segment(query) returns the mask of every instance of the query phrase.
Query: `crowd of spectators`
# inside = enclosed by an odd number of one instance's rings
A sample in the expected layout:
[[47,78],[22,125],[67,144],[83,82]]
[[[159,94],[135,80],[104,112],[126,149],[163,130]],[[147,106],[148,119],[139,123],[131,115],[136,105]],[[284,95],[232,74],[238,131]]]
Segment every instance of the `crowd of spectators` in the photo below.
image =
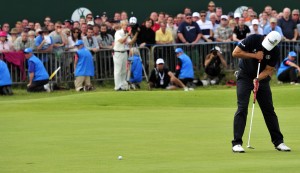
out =
[[[274,10],[270,5],[266,6],[263,11],[257,11],[250,6],[241,13],[235,13],[231,12],[224,14],[221,7],[217,7],[213,1],[210,1],[206,10],[197,11],[193,11],[189,8],[184,8],[182,13],[174,14],[170,14],[163,12],[152,12],[146,20],[140,20],[140,33],[137,40],[138,46],[150,46],[156,44],[188,43],[211,42],[220,42],[239,41],[252,34],[267,34],[273,30],[280,32],[283,40],[295,40],[299,39],[299,31],[300,27],[299,10],[297,9],[284,8],[282,12]],[[78,21],[73,21],[68,19],[63,22],[57,21],[52,21],[50,16],[46,16],[43,23],[35,22],[25,19],[16,22],[12,28],[7,22],[2,23],[0,37],[0,52],[15,51],[23,50],[29,47],[36,51],[49,52],[58,52],[77,49],[73,46],[77,40],[82,38],[86,47],[95,53],[100,49],[113,48],[113,43],[115,30],[119,27],[119,21],[124,20],[128,20],[129,18],[126,12],[115,12],[113,18],[109,18],[105,12],[101,15],[88,14],[83,18]]]

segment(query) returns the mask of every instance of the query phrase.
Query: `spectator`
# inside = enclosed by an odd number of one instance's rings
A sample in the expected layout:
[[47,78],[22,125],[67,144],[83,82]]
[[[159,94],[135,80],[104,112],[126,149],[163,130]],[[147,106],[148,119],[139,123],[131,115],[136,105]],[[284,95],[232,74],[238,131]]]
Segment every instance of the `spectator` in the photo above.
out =
[[190,13],[191,15],[192,11],[191,8],[187,7],[185,7],[183,11],[183,14],[189,14]]
[[269,26],[269,20],[267,12],[263,12],[261,16],[260,22],[260,26],[264,31],[264,29],[268,24]]
[[259,22],[257,19],[253,19],[252,21],[252,25],[249,27],[250,31],[251,32],[247,35],[258,34],[263,35],[263,31],[261,27],[260,29]]
[[103,12],[101,18],[101,20],[103,24],[106,23],[108,18],[106,12]]
[[172,44],[173,42],[173,38],[172,33],[168,30],[166,28],[166,24],[167,23],[163,22],[161,23],[160,24],[160,28],[155,34],[155,38],[156,44],[161,44],[163,45],[168,44]]
[[79,28],[73,28],[71,31],[71,35],[72,36],[68,37],[68,50],[75,51],[78,49],[76,47],[75,44],[78,40],[81,40],[81,32]]
[[237,24],[234,19],[230,19],[232,20],[229,20],[229,26],[232,30],[233,33],[234,29],[237,25]]
[[78,21],[74,21],[73,28],[77,28],[80,29],[80,23]]
[[35,45],[34,40],[28,38],[28,33],[24,31],[21,33],[21,37],[18,37],[14,43],[14,48],[16,51],[20,51],[20,50],[22,51],[26,49],[27,48],[31,48],[33,50],[35,49]]
[[90,78],[94,76],[94,69],[93,58],[91,52],[87,49],[85,48],[84,43],[82,40],[77,40],[75,44],[75,45],[77,48],[78,49],[75,55],[74,66],[75,82],[75,90],[78,91],[88,91],[93,90],[93,89]]
[[97,41],[96,37],[93,36],[93,30],[92,28],[88,28],[87,32],[87,36],[82,38],[84,39],[82,40],[84,43],[85,48],[89,50],[90,50],[93,55],[97,52],[99,51],[99,45]]
[[83,17],[82,16],[79,20],[80,27],[83,25],[81,24],[87,23],[86,19]]
[[207,16],[206,15],[206,20],[210,20],[210,15],[211,13],[215,13],[215,3],[212,1],[211,0],[208,4],[208,11],[206,12]]
[[83,39],[86,35],[87,36],[88,25],[85,23],[81,23],[81,27],[80,28],[81,32],[81,36]]
[[98,44],[100,45],[101,38],[100,37],[100,25],[96,24],[93,26],[92,27],[93,31],[93,35],[97,40]]
[[18,37],[18,32],[17,28],[12,28],[10,32],[10,37],[8,39],[13,45],[14,43]]
[[278,18],[277,17],[278,14],[276,10],[272,10],[271,14],[271,18],[272,17]]
[[85,18],[87,25],[94,25],[93,16],[93,15],[94,14],[91,13],[87,14]]
[[121,16],[120,20],[126,20],[128,23],[128,16],[126,11],[122,11],[121,14],[120,18]]
[[192,43],[198,43],[200,40],[202,36],[202,34],[198,24],[197,23],[192,21],[192,15],[190,14],[186,14],[185,21],[181,23],[178,29],[178,34],[179,42],[187,44]]
[[[96,25],[100,26],[102,24],[102,20],[100,15],[96,15],[94,18],[94,27]],[[99,29],[100,29],[100,28],[99,27]]]
[[284,35],[284,40],[291,41],[296,41],[298,36],[298,32],[297,30],[296,23],[291,19],[290,15],[291,13],[289,8],[284,8],[283,13],[283,18],[279,19],[278,22],[278,26],[282,29],[283,37]]
[[247,34],[250,33],[250,30],[248,26],[246,25],[245,24],[244,18],[240,18],[239,21],[238,26],[236,26],[233,32],[233,41],[239,42],[243,39],[246,38]]
[[299,9],[294,9],[292,12],[292,20],[297,24],[299,24],[300,23],[299,14]]
[[17,30],[18,34],[17,35],[19,36],[23,30],[22,23],[19,21],[17,21],[15,25],[15,27]]
[[44,20],[44,26],[47,27],[51,21],[51,18],[48,16],[46,16]]
[[270,20],[270,25],[267,25],[264,30],[263,34],[266,35],[270,33],[271,31],[275,31],[279,32],[283,39],[283,34],[281,29],[278,25],[277,27],[277,19],[273,17],[271,17]]
[[107,26],[104,24],[102,24],[100,30],[100,43],[99,45],[101,49],[112,49],[114,44],[114,39],[112,35],[107,32]]
[[53,52],[58,54],[59,55],[64,51],[65,47],[65,45],[68,45],[68,41],[67,36],[66,34],[62,32],[62,23],[58,21],[58,22],[55,23],[55,30],[48,35],[52,38],[53,42]]
[[205,66],[205,70],[206,76],[207,74],[206,80],[213,85],[216,84],[218,84],[221,79],[224,75],[221,75],[221,72],[222,68],[226,68],[227,66],[227,64],[225,60],[223,55],[218,46],[212,48],[209,54],[206,56],[204,66]]
[[52,37],[49,36],[49,32],[46,27],[43,27],[41,31],[39,33],[40,35],[36,37],[35,41],[35,45],[38,51],[43,52],[52,52],[53,46],[53,41]]
[[27,86],[27,91],[30,92],[38,92],[45,91],[50,92],[49,80],[49,76],[41,60],[38,58],[33,54],[33,50],[30,48],[26,48],[24,51],[25,56],[28,61],[28,68],[29,78],[29,82]]
[[175,43],[177,39],[177,32],[178,28],[174,22],[173,17],[169,16],[167,20],[167,30],[169,30],[172,34],[173,39],[173,43]]
[[28,29],[30,30],[34,30],[32,31],[36,30],[34,28],[34,25],[35,27],[34,22],[29,22],[28,25]]
[[41,29],[41,26],[39,22],[36,22],[34,26],[34,30],[36,31],[37,29]]
[[139,85],[142,80],[142,73],[143,71],[142,62],[138,48],[134,47],[135,48],[131,48],[129,54],[130,57],[128,59],[129,63],[131,63],[130,73],[131,73],[129,81],[130,85],[131,88],[133,89],[140,88],[140,85]]
[[[215,37],[216,41],[221,42],[231,42],[232,40],[233,31],[232,30],[228,25],[228,17],[226,15],[222,15],[221,20],[221,24],[219,28],[217,28],[217,30],[215,34]],[[225,50],[221,48],[223,51]]]
[[290,53],[289,51],[288,57],[287,57],[282,61],[278,70],[277,75],[278,81],[283,82],[288,82],[292,84],[298,84],[298,77],[300,74],[300,68],[297,64],[296,60],[297,56],[296,52],[292,51]]
[[189,87],[190,87],[192,83],[194,78],[194,74],[193,65],[191,60],[189,56],[185,54],[181,48],[176,48],[175,52],[178,59],[178,62],[176,66],[176,75],[174,76],[178,77],[178,79],[182,81],[183,84],[188,86]]
[[150,15],[150,20],[151,18],[153,20],[151,28],[155,33],[160,27],[160,26],[158,22],[158,16],[157,12],[152,12]]
[[156,60],[156,67],[151,71],[149,79],[149,88],[150,90],[153,88],[172,89],[176,89],[177,87],[184,88],[185,91],[188,91],[188,89],[179,79],[174,76],[174,74],[165,67],[164,66],[164,60],[160,58]]
[[200,14],[198,12],[194,12],[192,15],[192,21],[195,22],[199,21],[200,19]]
[[[1,31],[6,31],[4,32],[9,33],[10,29],[10,27],[9,23],[3,23],[1,30],[0,31],[3,30]],[[10,35],[7,36],[10,37]]]
[[215,13],[211,13],[210,16],[210,20],[212,24],[213,28],[213,33],[215,33],[217,29],[220,25],[221,24],[217,24],[216,21],[217,18]]
[[[12,83],[9,71],[6,63],[0,59],[0,75],[1,73],[0,78],[0,95],[13,95],[13,93],[11,87]],[[1,30],[0,32],[2,32]]]
[[266,12],[269,19],[271,17],[272,13],[272,7],[269,5],[267,5],[264,10],[264,12]]
[[24,29],[28,27],[28,23],[29,23],[27,19],[23,19],[22,22],[22,28]]
[[241,19],[242,17],[244,20],[244,22],[246,22],[250,20],[249,15],[247,10],[243,10],[242,15]]
[[[35,31],[31,30],[28,32],[28,39],[33,41],[33,42],[35,46],[35,40],[34,42],[35,36]],[[22,34],[21,33],[21,35],[22,35]]]
[[216,7],[216,15],[217,19],[216,17],[216,23],[219,24],[220,24],[222,13],[222,8],[220,7]]
[[150,28],[152,27],[154,23],[152,19],[149,18],[145,20],[143,25],[140,28],[140,34],[139,32],[137,42],[140,47],[148,46],[149,47],[155,44],[155,33],[153,29]]
[[175,19],[174,17],[174,24],[176,24],[179,28],[180,24],[184,21],[184,17],[185,18],[183,14],[179,13],[179,15],[178,13]]
[[201,30],[202,36],[202,40],[204,40],[206,42],[210,42],[214,41],[213,34],[213,27],[211,21],[207,21],[206,18],[206,13],[205,11],[201,11],[200,14],[200,20],[196,22],[199,26]]
[[241,14],[239,13],[234,13],[234,21],[235,19],[236,23],[239,23],[239,19],[241,18]]
[[66,19],[64,22],[65,27],[71,30],[73,27],[73,21],[69,19]]
[[0,53],[3,52],[9,52],[14,50],[13,45],[8,39],[7,41],[7,33],[4,31],[0,31]]
[[55,30],[55,26],[53,22],[49,22],[47,26],[47,28],[49,32],[50,33],[54,31]]
[[246,24],[249,28],[252,24],[252,22],[255,18],[257,21],[257,13],[253,11],[249,12],[248,10],[249,18],[249,20],[245,22],[245,26]]
[[121,20],[121,14],[119,12],[115,12],[114,15],[114,20],[116,21]]
[[165,20],[165,13],[164,12],[160,12],[158,15],[158,19],[157,23],[159,24],[163,22],[167,22]]

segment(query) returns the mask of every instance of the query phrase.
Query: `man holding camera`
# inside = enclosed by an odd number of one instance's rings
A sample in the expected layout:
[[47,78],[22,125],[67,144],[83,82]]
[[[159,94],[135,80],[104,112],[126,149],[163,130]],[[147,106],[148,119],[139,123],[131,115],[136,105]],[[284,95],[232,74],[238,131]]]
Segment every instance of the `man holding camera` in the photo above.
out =
[[211,49],[210,53],[206,56],[204,65],[205,67],[205,72],[207,75],[207,80],[213,85],[218,83],[221,77],[221,73],[222,65],[224,69],[225,67],[226,69],[227,65],[223,55],[218,46],[215,46],[215,47]]

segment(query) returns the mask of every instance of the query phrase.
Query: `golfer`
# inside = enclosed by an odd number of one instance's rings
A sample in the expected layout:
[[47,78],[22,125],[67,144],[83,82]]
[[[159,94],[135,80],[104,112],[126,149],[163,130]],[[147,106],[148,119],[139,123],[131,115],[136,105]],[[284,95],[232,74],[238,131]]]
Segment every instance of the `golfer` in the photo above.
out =
[[[276,45],[281,41],[281,35],[277,32],[272,30],[266,37],[254,34],[244,39],[234,50],[232,54],[234,58],[240,58],[239,63],[239,70],[237,76],[237,100],[238,108],[234,117],[234,139],[232,140],[233,152],[243,153],[245,151],[242,146],[243,142],[242,138],[245,129],[247,117],[249,100],[251,92],[254,89],[258,91],[256,97],[264,118],[271,137],[271,140],[277,150],[282,151],[290,151],[291,149],[284,144],[283,137],[279,127],[279,123],[273,106],[272,95],[270,88],[269,82],[275,69],[275,66],[279,58],[279,49]],[[258,78],[256,78],[258,65],[260,61],[260,66]]]

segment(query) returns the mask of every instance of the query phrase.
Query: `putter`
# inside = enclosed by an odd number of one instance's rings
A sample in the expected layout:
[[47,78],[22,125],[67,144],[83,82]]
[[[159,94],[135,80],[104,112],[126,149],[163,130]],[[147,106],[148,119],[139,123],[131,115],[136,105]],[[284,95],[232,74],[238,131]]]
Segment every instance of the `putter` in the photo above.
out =
[[[252,149],[256,149],[250,145],[250,140],[252,129],[252,125],[254,113],[254,111],[256,99],[257,90],[255,91],[254,89],[253,94],[253,99],[252,112],[250,124],[249,134],[248,137],[247,148]],[[258,78],[259,74],[260,66],[260,61],[258,64],[257,74],[256,78]]]

